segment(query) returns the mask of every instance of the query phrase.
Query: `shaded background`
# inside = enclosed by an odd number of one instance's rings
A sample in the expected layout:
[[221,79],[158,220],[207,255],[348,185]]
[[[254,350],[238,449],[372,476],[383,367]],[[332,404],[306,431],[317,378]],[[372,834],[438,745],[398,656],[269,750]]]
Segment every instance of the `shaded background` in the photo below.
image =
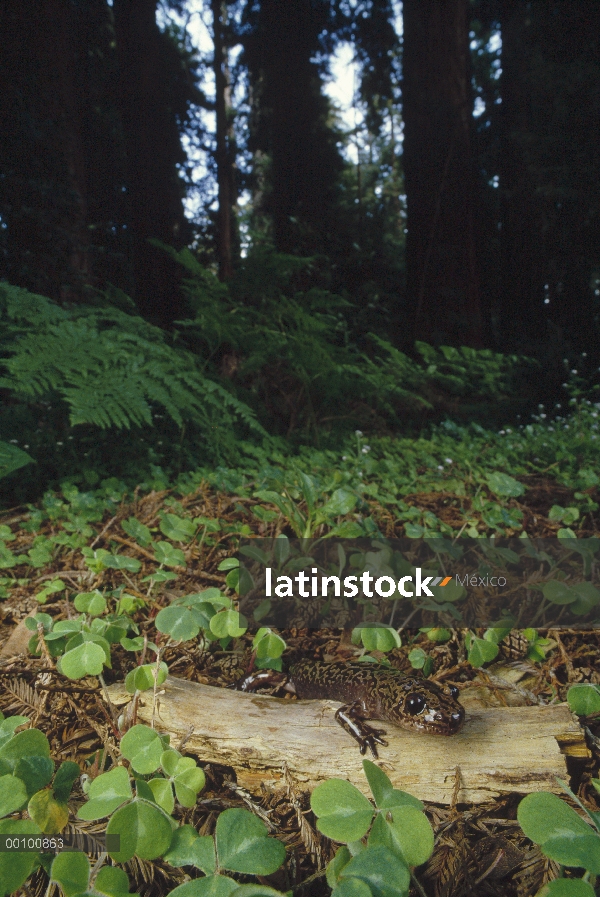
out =
[[[250,409],[266,432],[287,440],[316,441],[358,426],[386,433],[453,412],[479,418],[558,398],[566,370],[590,383],[597,377],[599,354],[600,249],[599,214],[600,6],[593,0],[404,0],[261,0],[161,0],[5,0],[0,18],[0,279],[53,300],[71,316],[85,309],[114,309],[157,328],[152,339],[191,355],[190,363]],[[81,388],[72,371],[66,379],[56,355],[45,366],[59,371],[42,389],[29,371],[2,381],[1,439],[22,445],[71,437],[71,424],[98,426],[100,417],[69,414],[61,388]],[[476,387],[490,364],[497,384],[502,362],[485,353],[471,369],[422,385],[439,345],[532,357],[538,366],[479,396]],[[356,87],[350,119],[339,114],[326,89],[336,51],[352,48]],[[13,293],[12,311],[5,309],[0,339],[4,360],[24,349],[19,340],[39,325],[25,315],[15,330],[15,308],[26,301]],[[108,411],[109,426],[139,425],[132,398],[122,402],[123,421]],[[191,419],[184,439],[184,413],[164,438],[182,445],[196,426]],[[221,457],[207,433],[223,424],[203,422],[203,453]],[[148,409],[168,401],[148,388]],[[199,461],[196,442],[181,465]],[[39,335],[40,358],[49,345],[48,331]]]

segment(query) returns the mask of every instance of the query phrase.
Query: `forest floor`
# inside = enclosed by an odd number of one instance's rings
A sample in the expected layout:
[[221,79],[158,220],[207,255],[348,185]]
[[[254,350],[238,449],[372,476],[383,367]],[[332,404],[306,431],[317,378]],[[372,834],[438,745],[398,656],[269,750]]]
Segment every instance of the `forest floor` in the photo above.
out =
[[[107,744],[118,745],[118,736],[97,678],[68,679],[57,671],[54,658],[45,650],[39,657],[27,652],[32,633],[23,623],[28,615],[41,611],[56,621],[74,618],[73,596],[97,590],[118,600],[122,593],[140,599],[134,615],[140,632],[159,644],[167,641],[154,627],[155,615],[177,597],[215,587],[232,596],[221,561],[231,556],[238,534],[269,535],[293,530],[266,499],[220,491],[205,483],[186,494],[158,490],[103,507],[75,497],[35,508],[14,509],[0,518],[0,531],[12,559],[5,563],[4,598],[0,603],[0,709],[5,715],[24,714],[49,737],[54,761],[73,760],[86,770]],[[428,803],[425,809],[437,836],[432,858],[417,871],[410,897],[457,897],[468,894],[528,897],[557,874],[558,867],[524,836],[515,816],[521,794],[510,794],[490,802],[471,806]],[[503,640],[493,668],[475,668],[468,662],[461,632],[455,629],[444,643],[434,645],[423,632],[402,633],[403,644],[388,655],[393,666],[410,670],[409,652],[419,646],[432,660],[434,678],[450,669],[457,688],[477,685],[487,706],[564,700],[570,685],[586,682],[600,685],[600,631],[552,631],[553,647],[540,662],[527,660],[527,642],[513,634]],[[235,770],[213,763],[205,769],[206,785],[193,809],[181,811],[181,818],[203,834],[212,833],[219,811],[233,806],[267,812],[274,832],[288,847],[288,864],[264,883],[302,896],[330,893],[322,873],[335,848],[317,831],[306,794],[294,790],[249,794],[236,786]],[[239,678],[252,664],[252,634],[246,633],[223,648],[221,642],[192,639],[167,646],[162,657],[173,676],[224,688]],[[575,490],[542,475],[520,476],[525,492],[502,503],[508,513],[517,510],[529,536],[552,537],[565,522],[553,509],[572,506]],[[403,502],[422,516],[428,512],[457,535],[490,511],[475,506],[469,498],[449,490],[403,494]],[[158,564],[153,544],[120,523],[133,519],[154,534],[165,516],[219,522],[212,532],[205,522],[202,538],[191,538],[186,545],[167,535],[184,555],[184,563]],[[291,658],[347,659],[362,652],[343,631],[298,629],[281,632],[287,645],[284,664]],[[163,862],[134,859],[126,865],[132,888],[145,897],[161,897],[187,879],[183,872]],[[587,720],[591,760],[570,763],[571,788],[592,810],[600,810],[600,800],[590,781],[599,772],[600,756],[593,720]],[[386,537],[404,535],[404,524],[388,506],[370,498],[368,514]],[[111,645],[112,667],[103,673],[107,684],[123,680],[137,662],[118,642]],[[579,529],[580,538],[600,535],[597,517],[591,511]],[[28,885],[28,895],[47,894],[47,877],[40,869]],[[497,686],[505,668],[520,669],[519,685]],[[140,562],[119,568],[103,565],[109,553]],[[588,508],[600,500],[597,486],[587,489]],[[72,826],[100,832],[102,825],[82,823],[71,818]],[[176,573],[161,583],[156,573],[167,569]],[[295,808],[297,801],[305,814],[302,826]],[[73,806],[83,798],[76,783]],[[300,495],[295,508],[307,512]]]

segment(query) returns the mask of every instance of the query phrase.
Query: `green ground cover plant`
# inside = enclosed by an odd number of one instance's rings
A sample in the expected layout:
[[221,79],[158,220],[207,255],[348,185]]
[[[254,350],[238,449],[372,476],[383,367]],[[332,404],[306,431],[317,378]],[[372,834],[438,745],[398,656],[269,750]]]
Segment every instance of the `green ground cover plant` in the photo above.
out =
[[[186,646],[202,654],[229,653],[245,638],[251,667],[282,670],[287,639],[269,624],[265,603],[241,613],[237,600],[249,583],[234,551],[240,536],[279,536],[274,567],[289,570],[299,559],[288,546],[294,536],[313,544],[335,536],[369,538],[381,555],[377,564],[398,576],[411,570],[408,560],[385,555],[385,537],[436,538],[449,559],[459,537],[518,536],[553,535],[573,544],[569,579],[542,556],[541,606],[587,612],[597,606],[600,595],[588,579],[597,554],[600,454],[598,436],[600,403],[592,386],[567,364],[561,404],[529,413],[513,400],[525,362],[489,352],[419,345],[411,358],[374,333],[359,344],[348,328],[344,303],[323,292],[300,290],[303,261],[271,260],[279,268],[266,289],[247,265],[233,289],[248,300],[244,306],[190,257],[186,259],[191,316],[174,338],[140,320],[126,304],[64,307],[12,287],[2,287],[0,333],[5,405],[0,414],[0,469],[6,509],[19,504],[0,525],[0,599],[34,595],[41,608],[27,623],[31,652],[72,683],[107,680],[121,669],[130,695],[161,689],[175,648]],[[119,735],[119,760],[78,790],[76,764],[54,762],[46,736],[18,716],[0,722],[0,834],[55,837],[64,825],[66,804],[76,792],[82,820],[105,820],[108,828],[136,832],[98,869],[82,854],[23,853],[11,866],[0,856],[0,879],[8,895],[41,866],[66,896],[124,897],[130,880],[114,862],[158,858],[197,877],[176,887],[177,897],[278,897],[286,887],[274,876],[285,860],[285,849],[249,811],[234,807],[219,813],[213,833],[201,836],[182,820],[204,787],[204,773],[196,761],[176,751],[150,728],[136,725]],[[373,802],[344,782],[328,782],[312,795],[318,831],[340,844],[325,879],[337,897],[404,897],[419,885],[415,870],[431,855],[432,829],[418,801],[393,789],[382,771],[365,761]],[[557,797],[532,795],[518,817],[527,835],[566,869],[576,868],[585,841],[584,879],[566,877],[543,887],[542,895],[593,894],[597,833]],[[461,637],[460,648],[471,670],[489,668],[505,651],[514,621],[507,618]],[[402,643],[392,623],[374,625],[364,620],[352,630],[351,643],[365,662],[384,662]],[[411,669],[433,672],[437,652],[455,639],[447,624],[424,626],[402,646]],[[558,645],[534,624],[523,632],[525,659],[542,666]],[[588,718],[600,711],[599,687],[587,682],[570,689],[569,704]],[[453,626],[460,624],[463,593],[453,586],[445,595]],[[291,375],[278,399],[274,385],[281,372],[269,359],[283,357]],[[507,423],[473,419],[492,400]],[[539,825],[549,810],[565,822],[562,834]],[[306,400],[304,418],[291,421],[289,398]],[[549,500],[532,505],[532,489],[542,481]],[[327,423],[332,404],[348,415],[344,424]],[[207,574],[219,587],[192,584],[196,570]],[[152,494],[159,495],[152,515],[138,510]],[[366,427],[363,406],[371,404],[377,417]],[[307,333],[318,351],[307,357]],[[103,385],[90,401],[90,383]],[[70,608],[56,620],[56,606]],[[176,590],[167,604],[164,589]]]

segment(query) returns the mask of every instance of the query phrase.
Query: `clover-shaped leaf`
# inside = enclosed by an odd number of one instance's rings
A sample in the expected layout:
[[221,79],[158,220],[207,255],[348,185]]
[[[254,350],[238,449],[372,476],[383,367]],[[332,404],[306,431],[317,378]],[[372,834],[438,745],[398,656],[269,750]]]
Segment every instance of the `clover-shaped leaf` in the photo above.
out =
[[285,847],[279,840],[268,836],[267,830],[263,822],[247,810],[233,808],[224,811],[219,815],[216,826],[215,837],[218,860],[221,868],[236,872],[259,875],[268,875],[278,869],[285,859]]
[[434,836],[431,826],[424,813],[414,807],[405,805],[391,808],[386,815],[379,814],[376,819],[370,832],[368,842],[369,846],[382,846],[388,848],[406,862],[407,866],[417,866],[427,861],[433,852]]
[[205,775],[202,769],[198,767],[192,758],[181,758],[178,762],[173,778],[177,799],[182,806],[187,808],[195,806],[196,796],[205,784]]
[[321,520],[326,520],[334,517],[343,516],[351,512],[357,504],[357,496],[352,492],[343,488],[339,488],[333,492],[331,497],[319,510],[316,517]]
[[368,759],[363,759],[363,768],[375,800],[376,806],[380,809],[385,809],[402,806],[411,806],[422,812],[425,806],[415,797],[407,792],[402,791],[394,788],[389,778],[378,766]]
[[54,771],[54,763],[51,758],[43,756],[23,756],[17,760],[14,769],[14,775],[20,779],[25,785],[29,796],[45,786],[50,782]]
[[492,641],[472,636],[469,641],[468,648],[468,660],[471,665],[475,667],[481,667],[486,663],[495,659],[499,652],[498,646]]
[[335,888],[342,870],[352,857],[347,845],[340,846],[326,868],[326,881],[330,888]]
[[144,775],[154,772],[160,765],[164,748],[162,740],[156,731],[145,725],[139,724],[132,727],[123,737],[121,741],[121,752],[124,757],[131,762],[132,768],[137,772]]
[[567,804],[556,795],[544,791],[527,795],[519,804],[517,818],[526,836],[539,845],[544,854],[562,865],[585,868],[596,876],[600,871],[600,837],[596,831]]
[[121,526],[126,533],[143,547],[147,547],[150,543],[152,538],[150,529],[145,525],[141,523],[136,517],[131,517],[121,522]]
[[247,621],[245,617],[237,611],[230,609],[221,611],[214,615],[210,621],[210,629],[213,634],[219,638],[234,637],[238,637],[244,634],[247,628]]
[[524,485],[507,474],[500,472],[494,472],[487,476],[487,483],[491,491],[496,495],[504,497],[517,497],[525,494],[525,489]]
[[374,897],[407,897],[410,884],[410,873],[407,865],[389,849],[385,847],[368,848],[352,858],[341,872],[341,881],[352,878],[359,879],[367,885]]
[[170,845],[173,831],[170,818],[155,804],[137,798],[114,812],[109,820],[106,831],[108,835],[120,835],[119,851],[110,850],[109,855],[118,863],[128,862],[134,855],[150,861],[164,854]]
[[86,641],[64,654],[60,660],[59,664],[61,672],[70,679],[78,679],[88,675],[96,676],[102,673],[106,660],[106,653],[102,646],[93,641]]
[[107,603],[105,598],[97,589],[91,592],[79,593],[75,598],[73,603],[76,609],[81,612],[90,614],[92,616],[99,616],[104,613],[107,607]]
[[190,825],[183,825],[175,830],[170,847],[163,857],[165,861],[176,867],[187,865],[193,865],[200,869],[207,875],[214,873],[216,866],[216,857],[213,837],[207,836],[199,836],[195,828]]
[[[0,855],[0,897],[9,897],[17,891],[28,878],[38,860],[38,855],[34,852],[26,852],[2,851]],[[0,824],[0,835],[17,836],[37,835],[41,833],[39,828],[32,820],[1,819]]]
[[567,879],[561,878],[548,883],[539,891],[536,897],[595,897],[596,892],[588,882],[581,879]]
[[182,550],[176,548],[169,542],[160,541],[154,544],[155,556],[156,561],[160,564],[169,567],[185,567],[185,556]]
[[126,689],[131,695],[138,691],[143,691],[154,688],[156,674],[156,685],[159,686],[166,680],[168,673],[168,667],[165,662],[161,662],[159,666],[157,675],[157,667],[155,663],[143,665],[135,668],[128,673],[125,680],[125,685]]
[[48,582],[40,592],[35,595],[36,600],[41,604],[45,603],[48,597],[65,589],[65,583],[60,579],[55,579]]
[[280,658],[286,646],[285,641],[277,634],[269,628],[261,627],[257,632],[253,640],[253,647],[255,650],[256,664],[257,668],[274,667],[281,669],[281,663]]
[[583,683],[572,686],[567,693],[567,699],[570,709],[579,716],[589,716],[600,712],[600,690],[596,685],[589,683]]
[[168,779],[162,778],[154,778],[147,783],[157,804],[168,814],[172,814],[175,804],[173,793],[173,788],[171,783]]
[[88,802],[80,807],[77,814],[78,818],[89,821],[98,819],[109,815],[121,805],[133,797],[128,771],[123,767],[117,767],[93,779],[88,794]]
[[332,893],[332,897],[373,897],[373,892],[367,883],[361,879],[357,878],[342,878],[335,887]]
[[155,624],[158,631],[169,635],[176,641],[184,641],[192,639],[196,637],[200,631],[201,625],[194,611],[185,607],[172,605],[161,610],[156,617]]
[[129,882],[126,873],[118,867],[105,865],[99,871],[95,879],[94,886],[94,890],[108,897],[126,897],[129,893]]
[[401,646],[401,640],[398,632],[391,627],[381,624],[377,624],[373,626],[365,625],[358,627],[355,631],[360,638],[365,648],[370,651],[387,652]]
[[325,836],[337,841],[349,842],[361,839],[370,826],[374,811],[370,801],[354,786],[344,779],[330,779],[318,785],[312,793],[310,801],[311,808],[318,818],[317,827]]
[[160,530],[169,540],[187,543],[194,537],[198,526],[189,518],[182,518],[172,514],[165,514],[160,523]]
[[52,789],[42,789],[34,794],[29,801],[27,809],[32,820],[47,834],[55,834],[61,831],[68,824],[69,812],[66,802],[56,800]]
[[129,572],[136,573],[140,571],[142,564],[138,559],[124,555],[115,555],[107,553],[102,560],[104,566],[110,569],[123,570]]
[[[46,736],[39,729],[28,729],[15,734],[0,747],[0,763],[5,772],[15,772],[17,765],[28,758],[50,758],[50,745]],[[52,763],[50,774],[49,781],[54,767]]]
[[66,897],[71,897],[88,889],[90,870],[90,864],[86,855],[78,850],[73,852],[59,852],[52,863],[50,877],[51,881],[59,885]]
[[169,897],[229,897],[235,891],[239,890],[239,886],[237,882],[227,876],[218,874],[210,875],[191,881],[179,886],[169,893]]
[[542,590],[544,597],[552,603],[558,605],[567,605],[576,601],[578,596],[574,589],[566,583],[558,580],[550,580],[543,585]]
[[0,715],[0,748],[13,737],[14,731],[19,727],[29,722],[28,718],[23,716],[16,716],[5,718]]
[[70,795],[73,784],[80,774],[80,770],[78,765],[72,761],[64,761],[60,766],[56,773],[53,784],[53,791],[56,799],[63,802],[67,801]]
[[28,794],[24,783],[18,778],[12,775],[2,775],[0,778],[0,817],[7,816],[25,806],[27,802]]

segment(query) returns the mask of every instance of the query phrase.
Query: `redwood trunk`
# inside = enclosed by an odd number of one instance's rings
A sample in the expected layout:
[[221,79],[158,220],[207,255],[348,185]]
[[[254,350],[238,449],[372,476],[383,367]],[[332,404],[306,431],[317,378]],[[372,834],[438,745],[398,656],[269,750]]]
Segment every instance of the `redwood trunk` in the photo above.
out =
[[182,236],[185,226],[181,189],[175,164],[182,157],[176,121],[165,89],[164,54],[156,18],[157,0],[114,0],[113,7],[120,73],[119,96],[125,148],[127,157],[127,189],[129,205],[129,228],[136,301],[141,313],[154,323],[165,325],[185,314],[185,307],[178,288],[178,269],[164,251],[152,245],[149,240],[155,239],[179,249],[184,243]]
[[407,201],[407,229],[406,260],[408,297],[414,308],[414,333],[416,338],[435,343],[449,343],[478,346],[483,342],[474,225],[475,181],[472,158],[472,98],[470,84],[469,32],[469,6],[467,0],[404,0],[403,112],[404,116],[404,166]]
[[218,190],[217,243],[220,279],[229,280],[233,274],[233,226],[235,198],[235,145],[233,135],[230,78],[227,47],[224,31],[227,23],[227,4],[221,0],[212,0],[214,43],[215,102],[216,112],[216,157]]

